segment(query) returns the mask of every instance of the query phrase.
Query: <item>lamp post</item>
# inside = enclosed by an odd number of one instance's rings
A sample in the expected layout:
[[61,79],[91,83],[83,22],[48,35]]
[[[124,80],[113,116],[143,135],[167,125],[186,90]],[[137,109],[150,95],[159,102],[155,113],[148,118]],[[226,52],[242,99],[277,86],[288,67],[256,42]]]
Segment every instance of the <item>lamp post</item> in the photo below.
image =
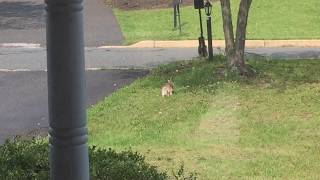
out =
[[50,136],[49,140],[50,146],[50,180],[89,180],[89,163],[87,139],[85,96],[85,79],[84,50],[82,0],[45,0],[47,13],[47,52],[48,84],[49,118],[49,123],[50,127],[49,132]]
[[201,33],[199,38],[198,39],[199,43],[198,48],[198,53],[200,57],[207,57],[208,54],[207,49],[205,42],[204,36],[203,35],[203,31],[202,18],[201,9],[204,8],[204,0],[194,0],[194,5],[195,9],[198,9],[199,16],[200,28],[200,33]]
[[205,40],[203,34],[202,18],[201,11],[201,9],[199,9],[199,13],[200,25],[200,29],[201,33],[199,38],[198,39],[199,43],[198,50],[198,54],[202,57],[207,57],[208,53],[207,51],[207,47],[205,43]]
[[207,25],[208,41],[208,45],[209,57],[209,61],[212,61],[213,59],[213,53],[212,38],[212,34],[211,19],[212,9],[212,5],[210,1],[208,0],[206,0],[205,7],[204,5],[206,16],[207,14]]

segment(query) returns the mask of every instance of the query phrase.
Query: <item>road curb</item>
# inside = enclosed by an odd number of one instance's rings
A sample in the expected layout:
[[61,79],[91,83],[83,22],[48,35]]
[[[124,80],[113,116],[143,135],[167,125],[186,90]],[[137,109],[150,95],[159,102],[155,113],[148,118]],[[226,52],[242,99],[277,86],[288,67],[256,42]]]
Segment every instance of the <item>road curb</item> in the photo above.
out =
[[[246,40],[246,48],[280,48],[287,47],[308,48],[320,48],[320,40]],[[168,41],[162,41],[146,40],[127,46],[101,46],[96,48],[103,48],[101,49],[110,48],[198,48],[198,40],[190,40]],[[0,48],[41,48],[41,44],[23,43],[0,43]],[[225,48],[225,40],[213,40],[213,47],[218,48]]]
[[40,48],[41,46],[40,44],[28,43],[1,43],[0,46],[2,48]]
[[[267,48],[288,47],[297,47],[304,48],[319,47],[320,49],[320,40],[247,40],[246,43],[246,48]],[[147,40],[145,41],[141,41],[132,45],[126,46],[102,46],[97,48],[197,48],[198,46],[198,40],[191,40],[169,41],[161,41]],[[224,40],[214,40],[213,43],[213,47],[218,48],[224,48],[225,44]]]

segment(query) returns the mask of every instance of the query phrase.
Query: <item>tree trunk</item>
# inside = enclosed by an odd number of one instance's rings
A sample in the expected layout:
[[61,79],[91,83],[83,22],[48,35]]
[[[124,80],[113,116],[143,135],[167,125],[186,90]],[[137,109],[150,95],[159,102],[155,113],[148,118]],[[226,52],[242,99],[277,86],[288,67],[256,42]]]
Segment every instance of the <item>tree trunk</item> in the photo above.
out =
[[226,53],[227,63],[230,69],[238,71],[242,74],[246,74],[249,72],[246,66],[245,67],[244,55],[246,35],[246,31],[249,12],[252,0],[241,0],[239,7],[237,23],[236,37],[234,37],[232,19],[231,9],[230,4],[230,0],[220,0],[223,21],[223,25],[226,47]]
[[225,39],[226,48],[225,46],[226,57],[229,65],[233,64],[233,61],[235,61],[235,46],[233,29],[232,18],[231,10],[230,5],[230,0],[220,0],[222,13],[223,23],[223,27]]
[[237,66],[242,68],[245,66],[244,55],[245,45],[246,37],[246,33],[249,10],[251,5],[252,0],[241,0],[240,4],[239,9],[237,24],[236,41],[235,40],[236,48],[236,52]]

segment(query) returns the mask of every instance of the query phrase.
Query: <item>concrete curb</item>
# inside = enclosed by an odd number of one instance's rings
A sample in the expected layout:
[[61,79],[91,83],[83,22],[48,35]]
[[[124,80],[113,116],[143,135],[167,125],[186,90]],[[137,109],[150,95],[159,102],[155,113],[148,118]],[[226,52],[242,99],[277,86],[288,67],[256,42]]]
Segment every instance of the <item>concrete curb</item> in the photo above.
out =
[[41,47],[40,44],[28,43],[2,43],[1,45],[0,43],[0,47],[3,48],[39,48]]
[[[247,40],[246,43],[246,47],[249,48],[267,48],[288,47],[299,47],[303,48],[318,47],[320,48],[320,40]],[[191,40],[169,41],[161,41],[145,40],[147,41],[142,41],[132,45],[128,46],[102,46],[98,48],[197,48],[198,46],[198,40]],[[224,48],[225,44],[224,40],[214,40],[212,45],[216,48]]]
[[[246,48],[277,48],[288,47],[309,48],[320,48],[320,40],[246,40]],[[126,46],[101,46],[97,48],[155,48],[198,48],[198,40],[190,40],[168,41],[163,41],[147,40],[145,41],[141,41],[132,45]],[[0,48],[41,48],[40,44],[24,43],[4,43],[0,44]],[[225,40],[213,40],[213,47],[218,48],[225,48]]]

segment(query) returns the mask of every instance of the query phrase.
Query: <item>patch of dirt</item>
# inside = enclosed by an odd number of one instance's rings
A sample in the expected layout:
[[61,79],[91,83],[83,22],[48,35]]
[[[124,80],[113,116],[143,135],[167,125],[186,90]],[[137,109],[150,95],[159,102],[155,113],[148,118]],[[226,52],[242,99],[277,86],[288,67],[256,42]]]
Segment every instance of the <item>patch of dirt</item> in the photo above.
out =
[[[105,0],[106,4],[111,7],[114,8],[118,8],[122,10],[130,10],[149,9],[153,9],[166,8],[173,7],[173,0]],[[182,6],[193,6],[194,2],[194,0],[182,0]]]

